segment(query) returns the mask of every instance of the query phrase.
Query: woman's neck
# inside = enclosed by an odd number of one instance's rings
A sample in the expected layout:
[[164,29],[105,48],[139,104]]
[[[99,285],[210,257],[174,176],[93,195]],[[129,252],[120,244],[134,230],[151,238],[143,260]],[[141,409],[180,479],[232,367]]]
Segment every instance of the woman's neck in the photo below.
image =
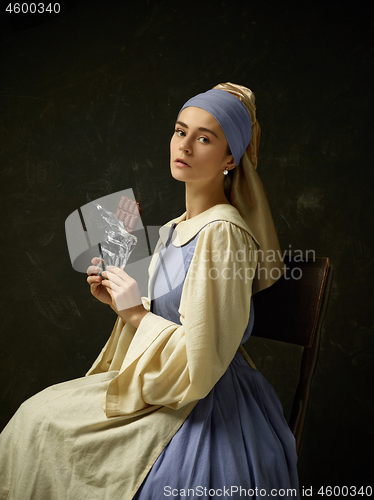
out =
[[190,219],[214,206],[218,204],[230,204],[226,197],[222,185],[222,190],[210,189],[206,186],[199,186],[195,183],[186,183],[185,187],[186,209],[186,220]]

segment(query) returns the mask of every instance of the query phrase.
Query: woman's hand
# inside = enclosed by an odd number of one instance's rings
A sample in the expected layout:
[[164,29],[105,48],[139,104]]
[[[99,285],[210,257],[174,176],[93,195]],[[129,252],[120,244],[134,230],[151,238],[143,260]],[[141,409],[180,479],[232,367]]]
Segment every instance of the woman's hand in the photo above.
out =
[[91,260],[92,265],[87,270],[88,277],[87,281],[90,285],[92,295],[100,301],[111,306],[112,309],[126,322],[130,323],[137,328],[142,318],[149,312],[143,307],[140,292],[136,281],[118,267],[112,266],[107,266],[107,270],[101,273],[105,279],[98,275],[100,271],[98,265],[102,260],[96,257]]
[[110,304],[112,308],[123,320],[132,324],[133,326],[138,327],[141,320],[148,312],[143,306],[139,288],[137,282],[121,269],[114,266],[107,266],[106,270],[101,274],[105,279],[101,281],[101,287],[104,287],[112,299]]
[[88,267],[87,272],[88,276],[87,281],[90,285],[92,295],[100,301],[111,306],[112,302],[112,296],[108,292],[107,288],[102,285],[103,278],[99,275],[100,269],[97,265],[103,260],[99,258],[95,257],[90,261],[93,265]]

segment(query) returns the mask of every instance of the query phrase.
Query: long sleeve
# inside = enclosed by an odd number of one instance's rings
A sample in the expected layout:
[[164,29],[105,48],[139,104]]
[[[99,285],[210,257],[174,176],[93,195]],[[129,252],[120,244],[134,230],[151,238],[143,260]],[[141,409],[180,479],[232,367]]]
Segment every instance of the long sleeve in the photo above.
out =
[[[110,339],[96,367],[103,369],[103,361],[105,357],[107,369],[118,369],[119,373],[110,383],[106,396],[105,409],[108,416],[127,415],[151,411],[153,407],[165,406],[177,409],[206,396],[226,370],[238,348],[249,319],[252,282],[257,262],[256,246],[248,232],[230,222],[219,220],[206,225],[199,234],[194,254],[183,287],[179,310],[181,326],[150,312],[144,317],[136,331],[126,334],[126,326],[118,321]],[[119,366],[118,349],[124,355]]]

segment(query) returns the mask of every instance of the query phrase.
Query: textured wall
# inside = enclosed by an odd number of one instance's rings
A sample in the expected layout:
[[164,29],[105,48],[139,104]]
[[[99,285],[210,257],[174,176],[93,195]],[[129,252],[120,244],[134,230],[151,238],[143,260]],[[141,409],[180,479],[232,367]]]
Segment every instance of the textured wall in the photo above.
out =
[[[18,31],[15,23],[3,22],[0,88],[1,123],[0,132],[1,158],[1,253],[2,257],[0,378],[1,426],[5,425],[22,401],[47,385],[83,375],[107,339],[114,321],[113,312],[91,298],[84,276],[72,270],[65,240],[64,221],[68,215],[86,202],[86,192],[93,199],[131,186],[142,203],[145,225],[159,225],[184,211],[184,187],[169,176],[168,144],[177,111],[187,98],[224,80],[247,85],[256,92],[258,117],[262,130],[259,171],[268,194],[283,249],[314,249],[318,256],[329,256],[336,271],[331,301],[324,327],[321,349],[299,462],[301,486],[319,486],[370,483],[366,454],[372,440],[373,280],[373,136],[373,59],[371,47],[372,13],[363,3],[284,1],[191,2],[186,3],[138,0],[134,6],[122,1],[81,0],[63,15],[51,21]],[[271,380],[289,413],[292,386],[297,378],[299,349],[253,338],[247,345],[258,367]]]

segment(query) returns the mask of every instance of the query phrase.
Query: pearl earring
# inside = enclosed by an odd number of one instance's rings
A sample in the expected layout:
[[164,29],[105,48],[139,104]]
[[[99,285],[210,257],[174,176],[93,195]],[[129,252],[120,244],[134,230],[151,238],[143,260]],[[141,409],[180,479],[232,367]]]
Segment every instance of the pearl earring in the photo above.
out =
[[227,175],[228,173],[228,169],[226,168],[223,172],[224,175]]

